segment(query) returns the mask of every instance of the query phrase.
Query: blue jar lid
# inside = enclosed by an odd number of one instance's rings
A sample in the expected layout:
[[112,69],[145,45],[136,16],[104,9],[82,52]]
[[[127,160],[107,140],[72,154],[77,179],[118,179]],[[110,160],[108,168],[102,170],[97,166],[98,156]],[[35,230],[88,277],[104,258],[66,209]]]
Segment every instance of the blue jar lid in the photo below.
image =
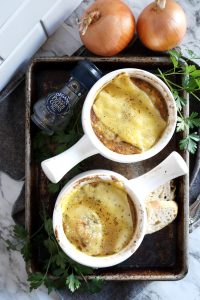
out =
[[75,67],[70,73],[70,74],[86,87],[89,90],[94,84],[97,81],[101,78],[103,74],[102,73],[91,61],[87,60],[82,60],[84,61],[79,61]]

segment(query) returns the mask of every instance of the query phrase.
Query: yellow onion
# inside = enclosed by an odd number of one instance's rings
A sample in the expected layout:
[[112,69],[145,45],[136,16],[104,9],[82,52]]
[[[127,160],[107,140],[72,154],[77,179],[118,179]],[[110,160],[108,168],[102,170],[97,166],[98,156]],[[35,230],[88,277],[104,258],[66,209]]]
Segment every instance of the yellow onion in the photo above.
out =
[[123,50],[129,43],[132,39],[134,35],[135,29],[135,22],[134,17],[130,9],[126,4],[119,0],[97,0],[86,10],[81,19],[80,23],[80,36],[83,43],[87,49],[94,53],[98,55],[105,56],[111,56],[116,54]]
[[164,51],[169,50],[180,44],[186,32],[186,28],[187,26],[185,13],[179,4],[172,0],[158,0],[148,5],[144,10],[143,10],[138,19],[137,24],[137,32],[140,39],[143,44],[148,48],[155,51]]

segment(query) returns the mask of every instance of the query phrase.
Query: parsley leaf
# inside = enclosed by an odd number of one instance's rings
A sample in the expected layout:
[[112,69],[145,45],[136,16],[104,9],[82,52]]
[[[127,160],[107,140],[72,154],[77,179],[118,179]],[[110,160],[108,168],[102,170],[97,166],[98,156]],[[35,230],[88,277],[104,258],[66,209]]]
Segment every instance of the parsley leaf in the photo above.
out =
[[28,235],[27,231],[25,230],[23,226],[16,224],[13,228],[14,237],[17,238],[21,239],[22,240],[26,240]]
[[28,242],[27,240],[24,245],[23,245],[21,249],[21,253],[26,263],[27,262],[28,262],[31,257],[30,244],[29,240]]
[[57,249],[57,247],[54,241],[49,238],[45,240],[44,239],[44,243],[43,241],[45,247],[46,247],[50,254],[52,254],[56,253]]
[[57,253],[53,258],[53,259],[58,267],[62,270],[62,273],[64,269],[65,270],[67,262],[67,259],[66,261],[65,256],[63,256],[64,253],[60,251],[60,252]]
[[193,154],[195,153],[197,146],[197,142],[200,141],[200,138],[196,132],[189,134],[187,137],[181,140],[180,141],[179,145],[181,150],[187,150]]
[[75,274],[71,274],[67,277],[66,282],[66,284],[71,292],[73,292],[78,289],[81,285],[81,282],[77,279],[78,278],[73,275]]
[[82,275],[88,275],[93,273],[93,270],[89,267],[81,265],[77,263],[74,265],[74,268],[77,273],[77,274]]
[[181,116],[182,117],[177,117],[177,132],[187,130],[190,128],[193,129],[195,127],[200,127],[200,118],[198,117],[198,113],[196,112],[192,112],[190,116],[186,118],[185,118]]
[[187,119],[188,124],[189,128],[193,129],[195,127],[200,127],[200,118],[198,117],[198,113],[196,112],[192,112],[191,114]]
[[185,81],[184,88],[185,90],[190,93],[191,92],[196,91],[194,90],[198,89],[198,85],[195,78],[191,77],[190,77]]
[[[9,249],[20,251],[26,261],[30,259],[32,252],[35,248],[36,245],[46,256],[42,259],[40,272],[36,271],[28,276],[28,281],[30,286],[30,290],[36,289],[43,284],[48,288],[48,293],[55,289],[60,288],[68,287],[71,292],[73,292],[80,288],[80,286],[86,287],[90,292],[97,292],[101,289],[102,281],[97,278],[90,280],[85,277],[85,276],[93,273],[93,269],[75,262],[64,253],[57,242],[53,232],[52,219],[47,217],[44,212],[43,223],[39,229],[29,238],[27,231],[20,225],[13,226],[12,233],[9,235],[17,239],[16,243],[12,242],[9,240],[4,240],[4,241]],[[30,239],[34,239],[32,242],[35,246],[31,249]]]
[[188,128],[188,125],[185,118],[181,117],[177,117],[177,122],[176,131],[178,132],[183,131]]
[[102,288],[102,286],[104,282],[103,280],[97,277],[93,279],[87,283],[87,290],[92,293],[96,293],[100,291]]
[[196,72],[196,66],[194,65],[190,65],[186,64],[185,67],[185,72],[189,74],[191,73],[192,74],[195,70]]
[[192,71],[190,75],[193,77],[200,77],[200,70],[194,70],[193,73]]
[[[7,247],[14,250],[20,250],[26,260],[30,259],[33,251],[38,250],[41,255],[40,268],[40,272],[36,271],[27,278],[30,285],[30,290],[36,289],[43,284],[47,287],[49,293],[54,289],[59,289],[67,286],[72,293],[80,287],[89,284],[92,290],[93,280],[91,281],[84,276],[93,273],[92,269],[88,267],[80,265],[67,256],[60,247],[54,235],[52,223],[52,219],[47,216],[45,210],[42,219],[42,225],[40,229],[29,238],[26,230],[22,227],[14,227],[14,235],[20,242],[20,246],[14,244],[9,241],[6,242]],[[81,137],[82,133],[80,118],[80,113],[74,122],[70,122],[71,125],[66,129],[55,133],[51,136],[49,136],[42,132],[38,132],[35,136],[34,141],[34,149],[38,160],[40,161],[65,150],[73,145]],[[60,183],[56,184],[49,183],[47,187],[49,192],[52,194],[56,194],[67,181],[63,179]],[[82,170],[83,162],[73,168],[70,172],[70,176],[74,176]],[[98,285],[95,280],[93,290],[97,290]],[[30,239],[32,239],[31,243],[32,249],[30,247]]]
[[187,101],[186,99],[180,96],[179,95],[177,91],[175,90],[174,89],[173,94],[176,104],[178,112],[179,111],[181,111],[184,105],[185,106],[187,102]]
[[47,276],[44,278],[44,284],[47,288],[48,290],[48,294],[49,294],[53,291],[55,287],[54,288],[54,283],[53,279]]
[[[200,119],[197,112],[192,112],[189,117],[184,117],[181,112],[187,101],[184,97],[181,96],[181,92],[185,91],[195,99],[200,101],[200,97],[195,93],[200,90],[200,71],[195,64],[193,64],[188,60],[183,57],[181,51],[178,49],[174,49],[169,51],[169,55],[173,66],[173,69],[165,71],[158,70],[158,75],[167,85],[171,91],[174,97],[176,103],[178,114],[176,132],[185,131],[189,134],[189,129],[193,129],[200,126]],[[197,140],[195,133],[190,133],[187,137],[181,140],[179,144],[180,149],[187,149],[190,153],[194,153],[197,147]],[[197,59],[197,57],[192,50],[186,49],[191,59]],[[172,75],[181,76],[179,80],[176,81],[172,80]]]
[[200,88],[200,79],[197,79],[195,80],[199,90]]
[[174,68],[178,67],[179,61],[179,60],[181,57],[181,52],[173,49],[174,50],[170,50],[169,52],[170,56],[170,58],[174,66]]
[[34,273],[29,275],[27,280],[30,284],[30,291],[33,291],[31,290],[36,289],[44,283],[44,275],[40,272],[36,272]]
[[45,218],[44,221],[44,227],[46,231],[49,236],[53,235],[53,228],[52,219],[48,218]]

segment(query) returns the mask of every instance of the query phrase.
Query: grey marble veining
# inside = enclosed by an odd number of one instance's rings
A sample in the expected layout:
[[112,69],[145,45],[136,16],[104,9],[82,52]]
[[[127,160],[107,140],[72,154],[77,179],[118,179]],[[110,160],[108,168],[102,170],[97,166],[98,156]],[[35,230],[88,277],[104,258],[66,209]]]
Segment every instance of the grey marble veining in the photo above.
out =
[[[75,299],[110,300],[114,299],[119,300],[130,300],[134,299],[139,300],[200,300],[200,227],[190,234],[189,245],[189,273],[183,280],[176,282],[118,282],[106,283],[104,288],[99,294],[91,296],[85,293],[78,293],[74,295],[67,293],[65,299]],[[0,131],[1,148],[0,153],[0,169],[9,174],[16,179],[22,178],[24,174],[24,105],[24,86],[23,84],[9,97],[8,102],[2,103],[0,107],[0,122],[1,126]],[[29,293],[27,281],[27,275],[23,259],[19,253],[12,251],[8,252],[4,243],[0,239],[0,300],[23,300],[32,299],[37,300],[56,299],[61,299],[58,295],[54,293],[48,295],[45,288]],[[82,45],[79,37],[77,21],[87,6],[94,1],[91,0],[85,0],[73,14],[58,30],[39,51],[36,56],[59,56],[70,55]],[[22,188],[23,182],[15,180],[4,173],[0,171],[0,236],[6,239],[10,232],[10,228],[14,223],[11,217],[12,208],[14,203]],[[181,46],[182,51],[187,57],[187,49],[191,49],[200,57],[200,0],[179,0],[187,15],[188,25],[187,33]],[[136,20],[141,10],[152,0],[126,0],[134,13]],[[12,145],[12,151],[8,150]],[[20,107],[19,111],[15,107]],[[5,132],[7,137],[5,140]]]

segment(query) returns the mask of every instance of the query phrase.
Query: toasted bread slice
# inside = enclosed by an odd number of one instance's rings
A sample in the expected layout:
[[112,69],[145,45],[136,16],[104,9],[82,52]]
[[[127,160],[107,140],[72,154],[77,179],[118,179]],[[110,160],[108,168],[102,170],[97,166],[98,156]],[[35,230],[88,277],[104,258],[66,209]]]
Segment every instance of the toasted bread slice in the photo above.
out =
[[176,218],[178,211],[178,206],[176,202],[174,201],[166,201],[154,200],[156,201],[152,201],[146,202],[147,218],[147,227],[146,234],[149,234],[157,231],[161,229],[169,224]]
[[175,184],[173,180],[170,181],[162,185],[156,189],[156,190],[149,194],[145,200],[146,203],[150,201],[160,200],[161,201],[169,201],[174,200],[175,196],[175,192],[176,188]]

